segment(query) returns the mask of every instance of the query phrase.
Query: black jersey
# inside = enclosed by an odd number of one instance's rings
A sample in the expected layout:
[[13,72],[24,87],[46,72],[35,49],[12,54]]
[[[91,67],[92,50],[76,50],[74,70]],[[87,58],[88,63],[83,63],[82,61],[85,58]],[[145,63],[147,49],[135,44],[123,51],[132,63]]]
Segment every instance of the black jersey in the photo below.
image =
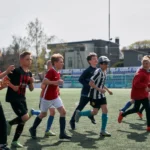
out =
[[32,77],[32,73],[29,71],[30,72],[26,72],[21,68],[23,67],[17,67],[19,68],[15,68],[13,72],[9,74],[8,73],[8,78],[9,78],[11,83],[15,86],[19,86],[19,90],[16,92],[11,88],[9,87],[7,88],[6,99],[7,102],[12,102],[14,99],[23,98],[25,99],[26,88],[29,83],[30,77]]

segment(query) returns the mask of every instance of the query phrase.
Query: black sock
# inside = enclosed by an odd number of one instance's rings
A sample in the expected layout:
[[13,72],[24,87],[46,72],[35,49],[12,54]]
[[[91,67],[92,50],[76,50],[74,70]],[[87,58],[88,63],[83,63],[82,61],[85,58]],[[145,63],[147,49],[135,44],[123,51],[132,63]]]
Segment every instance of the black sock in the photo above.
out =
[[20,124],[18,124],[16,130],[13,141],[17,141],[19,138],[24,128],[24,123]]
[[19,117],[16,118],[10,121],[9,122],[10,125],[13,125],[22,123],[22,119]]
[[42,119],[41,119],[37,116],[33,124],[32,128],[36,130],[37,126],[41,123]]
[[65,129],[66,123],[65,117],[60,117],[60,121],[59,119],[60,125],[60,134],[64,134],[65,133]]

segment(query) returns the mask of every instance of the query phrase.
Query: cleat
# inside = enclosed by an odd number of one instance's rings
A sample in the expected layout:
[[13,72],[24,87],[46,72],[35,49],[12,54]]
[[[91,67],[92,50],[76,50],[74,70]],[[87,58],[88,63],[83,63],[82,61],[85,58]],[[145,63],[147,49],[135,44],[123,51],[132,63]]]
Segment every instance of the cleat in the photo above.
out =
[[147,127],[147,131],[150,132],[150,127]]
[[122,114],[123,114],[122,110],[119,114],[118,119],[118,123],[121,123],[123,118]]
[[30,119],[33,115],[32,111],[33,112],[34,111],[33,107],[29,112],[28,114]]
[[80,110],[76,110],[75,118],[75,122],[79,122],[80,116],[81,118],[80,114]]
[[88,117],[94,125],[95,123],[96,125],[96,122],[93,115],[92,116],[88,116]]
[[101,137],[110,137],[111,135],[109,132],[105,131],[101,131],[100,134]]
[[22,148],[24,146],[17,141],[13,141],[11,144],[12,147],[17,148]]
[[36,130],[31,127],[29,130],[30,134],[32,138],[32,139],[36,139],[37,138],[36,135]]
[[10,135],[12,126],[9,124],[9,121],[6,122],[7,126],[7,135]]
[[140,119],[143,119],[143,114],[139,112],[137,112],[138,115]]
[[72,130],[75,130],[75,122],[74,121],[70,121],[70,126]]
[[64,134],[61,134],[59,135],[59,139],[62,139],[60,140],[65,139],[71,139],[71,136],[68,136],[65,132]]
[[45,132],[45,133],[44,137],[55,136],[56,136],[56,134],[50,130],[51,131]]

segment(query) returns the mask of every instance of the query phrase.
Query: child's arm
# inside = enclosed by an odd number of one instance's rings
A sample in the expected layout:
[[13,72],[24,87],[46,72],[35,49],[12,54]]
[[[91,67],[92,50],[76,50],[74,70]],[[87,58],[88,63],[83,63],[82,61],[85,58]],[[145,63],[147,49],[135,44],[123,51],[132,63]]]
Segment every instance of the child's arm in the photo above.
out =
[[33,91],[34,89],[34,78],[32,77],[30,77],[29,85],[28,86],[30,91]]
[[7,70],[0,74],[0,78],[2,78],[8,74],[13,72],[12,71],[15,69],[14,65],[10,65],[7,69]]
[[105,89],[99,88],[95,85],[94,81],[91,80],[89,83],[90,86],[95,89],[102,93],[105,93],[107,91]]
[[104,88],[110,95],[113,95],[113,92],[109,90],[105,85]]

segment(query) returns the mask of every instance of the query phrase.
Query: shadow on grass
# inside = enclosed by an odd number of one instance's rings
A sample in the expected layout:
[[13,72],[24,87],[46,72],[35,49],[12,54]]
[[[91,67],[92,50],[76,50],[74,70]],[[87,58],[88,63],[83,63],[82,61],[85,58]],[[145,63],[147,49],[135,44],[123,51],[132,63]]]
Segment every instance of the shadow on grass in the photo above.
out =
[[147,135],[150,133],[146,132],[142,133],[132,132],[120,130],[116,130],[123,133],[129,133],[127,136],[128,139],[135,140],[137,142],[142,142],[146,141],[147,137]]
[[[124,121],[122,121],[122,123],[129,124],[129,125],[131,129],[142,130],[146,130],[146,122],[144,124],[136,123],[132,123]],[[144,127],[145,125],[145,128],[142,127]],[[142,120],[141,119],[141,121],[142,121]]]
[[80,146],[84,148],[93,149],[99,148],[96,146],[96,141],[99,141],[105,139],[100,137],[96,138],[91,138],[86,136],[90,136],[97,135],[97,134],[91,131],[86,131],[86,133],[84,134],[79,133],[74,130],[70,130],[71,134],[72,132],[72,137],[71,142],[75,143],[79,143],[78,146]]

